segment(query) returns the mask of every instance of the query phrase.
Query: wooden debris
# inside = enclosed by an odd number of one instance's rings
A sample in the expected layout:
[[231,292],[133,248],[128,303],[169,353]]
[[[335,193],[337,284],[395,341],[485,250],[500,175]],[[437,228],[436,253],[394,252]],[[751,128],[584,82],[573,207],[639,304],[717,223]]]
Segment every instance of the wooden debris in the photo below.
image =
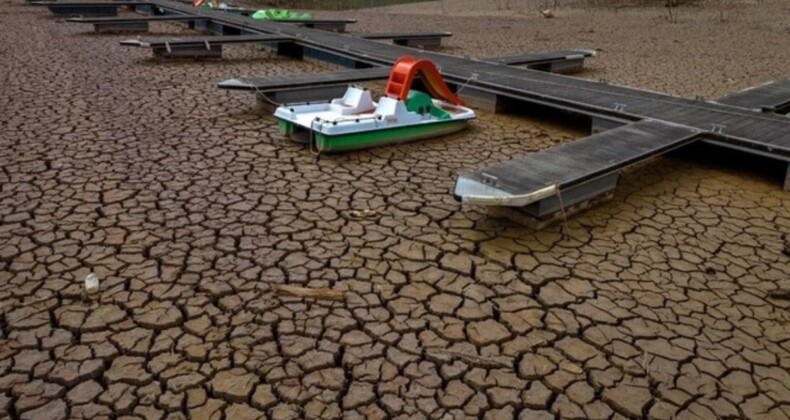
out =
[[779,290],[775,290],[768,293],[769,297],[773,299],[780,299],[785,300],[790,299],[790,289],[777,289]]
[[566,364],[561,364],[560,367],[565,371],[576,375],[581,374],[584,372],[582,368],[579,365],[570,363],[564,363]]
[[53,223],[58,223],[62,224],[69,223],[94,223],[96,222],[92,219],[87,218],[71,217],[65,217],[67,218],[53,220]]
[[349,216],[353,219],[368,219],[377,216],[378,212],[374,210],[370,209],[365,209],[361,210],[352,210],[348,212]]
[[308,288],[290,285],[277,285],[275,287],[278,292],[286,296],[290,296],[323,300],[343,301],[346,298],[342,292],[326,288]]
[[452,359],[459,360],[469,365],[486,368],[505,368],[512,369],[512,362],[501,357],[487,357],[455,351],[443,349],[431,349],[427,352],[437,357],[447,356]]

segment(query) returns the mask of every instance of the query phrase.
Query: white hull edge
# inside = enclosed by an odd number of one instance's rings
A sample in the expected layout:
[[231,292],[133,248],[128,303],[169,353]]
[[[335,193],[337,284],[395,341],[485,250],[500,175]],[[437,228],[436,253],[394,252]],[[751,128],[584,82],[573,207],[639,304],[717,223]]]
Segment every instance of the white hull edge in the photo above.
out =
[[454,196],[463,203],[490,206],[522,207],[552,196],[556,196],[559,191],[558,185],[551,185],[529,193],[515,195],[479,181],[471,179],[463,175],[461,175],[456,182],[454,189]]

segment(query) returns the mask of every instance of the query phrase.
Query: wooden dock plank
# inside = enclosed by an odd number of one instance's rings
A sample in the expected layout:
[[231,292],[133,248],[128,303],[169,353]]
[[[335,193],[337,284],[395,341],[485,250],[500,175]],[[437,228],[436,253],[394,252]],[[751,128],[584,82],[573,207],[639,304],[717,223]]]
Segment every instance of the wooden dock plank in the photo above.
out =
[[229,35],[227,36],[204,36],[169,38],[152,38],[132,39],[120,41],[120,44],[125,46],[146,47],[162,47],[166,45],[175,46],[201,46],[207,43],[214,45],[219,44],[248,43],[287,41],[293,38],[281,35]]
[[263,91],[268,91],[282,89],[289,89],[301,87],[316,86],[335,84],[341,84],[374,80],[385,79],[389,76],[390,69],[385,67],[374,67],[374,68],[317,73],[312,73],[292,74],[284,76],[277,76],[262,78],[240,78],[230,79],[223,81],[218,84],[218,88],[232,90]]
[[436,32],[385,32],[363,33],[355,33],[351,35],[365,39],[374,40],[404,39],[417,38],[443,38],[452,36],[451,32],[438,31]]
[[560,61],[593,57],[596,55],[595,51],[586,49],[580,49],[578,50],[565,50],[538,52],[507,56],[482,58],[481,61],[484,61],[513,66],[524,65],[532,65]]
[[101,24],[115,24],[132,23],[149,22],[172,21],[183,21],[206,20],[209,18],[203,17],[198,17],[190,15],[177,15],[174,14],[170,15],[144,16],[130,16],[108,17],[81,17],[67,18],[65,22],[74,23]]
[[[648,120],[635,123],[594,135],[540,152],[506,162],[496,169],[486,168],[486,173],[500,176],[507,181],[502,185],[509,191],[515,193],[523,193],[552,184],[557,184],[561,187],[567,187],[598,175],[605,171],[621,169],[633,161],[654,156],[695,136],[697,132],[683,127],[667,125],[663,123]],[[555,173],[544,174],[540,171],[533,171],[528,178],[510,169],[515,168],[527,169],[531,166],[540,164],[540,162],[562,162],[562,167]]]
[[617,173],[629,165],[667,152],[697,139],[700,132],[688,128],[652,120],[643,120],[555,147],[461,175],[453,193],[460,201],[486,203],[489,199],[498,198],[501,206],[524,206],[550,196],[548,191],[545,196],[530,200],[529,196],[553,188],[556,194],[600,177]]
[[[330,84],[343,84],[381,79],[386,79],[389,75],[390,69],[386,67],[375,67],[373,68],[349,70],[330,72],[297,74],[259,78],[234,78],[223,81],[218,84],[219,89],[238,90],[263,91],[297,88]],[[138,45],[136,40],[122,41],[122,43],[131,42],[123,45]],[[536,59],[543,60],[547,54],[542,54]],[[555,54],[554,57],[565,56],[564,52],[560,54]],[[249,39],[255,39],[253,35]]]
[[748,109],[760,111],[765,110],[769,112],[779,112],[787,110],[790,106],[790,79],[785,79],[764,84],[737,92],[716,100],[716,102]]
[[69,7],[80,7],[103,6],[115,6],[140,5],[151,5],[152,3],[148,1],[128,0],[120,0],[116,1],[32,1],[27,4],[34,6],[46,6]]

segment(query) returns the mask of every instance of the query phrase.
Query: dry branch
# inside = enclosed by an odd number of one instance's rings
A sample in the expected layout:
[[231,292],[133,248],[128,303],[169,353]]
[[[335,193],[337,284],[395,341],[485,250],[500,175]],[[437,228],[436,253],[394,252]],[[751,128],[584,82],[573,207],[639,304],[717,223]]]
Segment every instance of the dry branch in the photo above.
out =
[[769,292],[769,297],[775,299],[780,299],[785,300],[790,299],[790,289],[780,289]]
[[319,288],[317,289],[301,287],[290,285],[277,285],[276,290],[283,295],[306,298],[311,298],[324,300],[343,301],[345,298],[343,292],[325,288]]
[[454,360],[459,360],[469,365],[486,368],[512,368],[512,363],[507,359],[500,357],[487,357],[464,353],[459,351],[455,351],[443,349],[429,349],[427,354],[431,354],[437,357],[448,357]]

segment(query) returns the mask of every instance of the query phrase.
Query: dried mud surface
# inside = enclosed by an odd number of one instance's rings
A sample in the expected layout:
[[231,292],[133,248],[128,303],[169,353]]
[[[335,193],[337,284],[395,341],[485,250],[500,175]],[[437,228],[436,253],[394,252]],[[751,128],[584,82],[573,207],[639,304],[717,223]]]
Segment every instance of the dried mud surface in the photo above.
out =
[[[536,232],[454,202],[449,193],[456,173],[554,145],[582,134],[520,117],[482,114],[469,131],[443,139],[315,159],[308,150],[279,136],[274,121],[253,111],[251,95],[217,91],[215,82],[229,77],[323,70],[319,65],[284,59],[248,46],[227,47],[223,62],[156,63],[147,50],[119,47],[123,35],[91,35],[89,27],[58,22],[44,10],[6,2],[0,10],[0,168],[0,412],[4,418],[195,418],[455,418],[729,418],[780,419],[790,417],[790,351],[788,301],[769,298],[771,291],[790,288],[790,200],[775,178],[761,171],[741,171],[716,163],[672,157],[644,164],[625,174],[613,200],[570,219],[566,238],[558,225]],[[601,56],[587,75],[685,93],[687,74],[644,49],[645,61],[622,50],[616,58]],[[775,77],[775,66],[741,59],[726,71],[750,84]],[[343,301],[289,297],[275,291],[279,284],[340,290]],[[714,69],[728,61],[716,55],[701,57],[715,90],[721,88]],[[83,293],[83,279],[93,270],[101,280],[101,292],[89,297]],[[154,24],[156,34],[184,32],[176,24]],[[514,52],[516,48],[492,46],[489,55]],[[443,18],[450,25],[466,25],[466,18]],[[756,29],[753,36],[766,41],[771,33]],[[470,43],[468,53],[484,53],[480,44]],[[689,39],[702,49],[706,39]],[[382,28],[395,24],[379,17]],[[490,30],[489,46],[499,35]],[[525,44],[523,49],[550,45]]]

